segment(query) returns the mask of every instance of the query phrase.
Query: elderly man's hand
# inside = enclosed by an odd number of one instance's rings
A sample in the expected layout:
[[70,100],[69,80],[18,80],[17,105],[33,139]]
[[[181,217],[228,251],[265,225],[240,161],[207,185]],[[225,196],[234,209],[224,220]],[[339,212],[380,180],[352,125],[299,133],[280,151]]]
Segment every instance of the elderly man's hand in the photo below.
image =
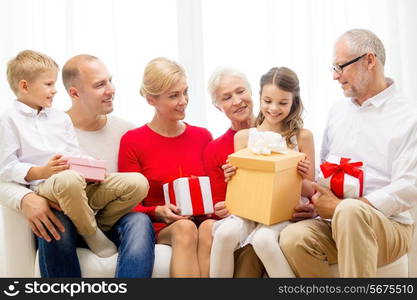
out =
[[335,196],[331,190],[325,187],[320,186],[316,183],[312,183],[314,189],[315,188],[317,192],[312,197],[312,201],[317,212],[320,217],[328,219],[333,217],[334,212],[336,207],[342,200]]

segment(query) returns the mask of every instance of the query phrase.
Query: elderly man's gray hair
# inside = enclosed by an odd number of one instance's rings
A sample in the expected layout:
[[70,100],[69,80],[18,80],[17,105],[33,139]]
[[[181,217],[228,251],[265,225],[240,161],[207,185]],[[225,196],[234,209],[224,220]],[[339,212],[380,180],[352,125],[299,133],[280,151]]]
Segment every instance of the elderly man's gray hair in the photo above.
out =
[[348,45],[350,50],[354,52],[355,54],[360,55],[367,53],[371,53],[375,54],[382,64],[385,65],[385,58],[386,60],[385,50],[384,46],[382,42],[374,33],[369,30],[363,29],[353,29],[344,33],[340,38],[346,38]]
[[251,88],[248,80],[245,74],[244,74],[238,70],[232,67],[225,66],[221,66],[217,68],[216,68],[214,72],[212,74],[208,82],[208,91],[212,100],[212,102],[215,106],[217,101],[216,96],[216,91],[222,79],[223,78],[227,76],[237,77],[242,79],[245,83],[246,86],[251,93]]

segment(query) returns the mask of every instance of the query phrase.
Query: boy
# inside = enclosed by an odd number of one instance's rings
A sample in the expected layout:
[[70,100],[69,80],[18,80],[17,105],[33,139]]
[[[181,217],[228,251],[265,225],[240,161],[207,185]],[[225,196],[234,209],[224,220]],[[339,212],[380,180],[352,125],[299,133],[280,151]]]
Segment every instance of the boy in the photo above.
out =
[[49,56],[30,50],[21,52],[8,63],[7,76],[11,88],[18,98],[13,106],[4,113],[0,120],[0,179],[7,181],[12,181],[30,186],[35,192],[53,202],[57,202],[66,215],[72,220],[78,231],[83,237],[90,249],[100,257],[108,257],[117,252],[115,245],[105,236],[103,232],[111,229],[118,219],[135,207],[146,195],[146,191],[141,191],[137,184],[137,174],[131,173],[124,174],[114,173],[107,175],[103,182],[87,184],[84,178],[76,172],[68,170],[69,166],[65,160],[65,156],[86,157],[80,151],[71,120],[68,115],[51,107],[53,98],[56,93],[55,84],[57,79],[58,65]]

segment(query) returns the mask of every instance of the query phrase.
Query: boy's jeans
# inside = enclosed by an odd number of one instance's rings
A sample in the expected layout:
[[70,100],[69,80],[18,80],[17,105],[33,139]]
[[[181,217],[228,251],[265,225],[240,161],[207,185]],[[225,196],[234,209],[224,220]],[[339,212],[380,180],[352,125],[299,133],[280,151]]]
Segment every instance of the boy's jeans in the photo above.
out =
[[[119,252],[117,262],[115,278],[150,278],[152,275],[154,260],[155,238],[152,223],[146,214],[135,212],[130,212],[119,220],[106,235],[116,244]],[[82,237],[78,235],[76,229],[70,219],[61,212],[54,210],[53,211],[63,224],[65,228],[65,232],[60,234],[62,239],[48,242],[41,238],[37,238],[38,242],[40,271],[42,277],[81,277],[81,271],[76,251],[77,246],[82,246],[86,247]]]

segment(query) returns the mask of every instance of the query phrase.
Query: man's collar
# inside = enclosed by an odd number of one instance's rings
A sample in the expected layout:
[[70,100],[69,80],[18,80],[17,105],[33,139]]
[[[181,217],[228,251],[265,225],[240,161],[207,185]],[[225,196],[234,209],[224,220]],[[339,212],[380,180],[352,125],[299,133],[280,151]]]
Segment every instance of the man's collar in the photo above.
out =
[[361,107],[366,107],[370,106],[379,107],[385,103],[390,97],[388,96],[393,94],[397,91],[396,85],[392,79],[390,78],[386,78],[386,82],[389,86],[376,95],[368,99],[360,106],[358,104],[355,99],[351,98],[352,103],[356,106]]

